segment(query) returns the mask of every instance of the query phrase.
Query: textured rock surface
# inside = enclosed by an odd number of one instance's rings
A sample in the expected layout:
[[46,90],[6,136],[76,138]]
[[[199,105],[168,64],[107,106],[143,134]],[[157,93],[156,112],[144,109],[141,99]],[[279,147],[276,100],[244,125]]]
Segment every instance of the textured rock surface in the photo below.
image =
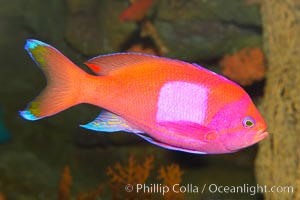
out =
[[[246,5],[244,1],[236,0],[225,1],[213,0],[191,0],[187,1],[183,0],[167,0],[163,1],[157,1],[152,10],[151,16],[154,24],[161,37],[162,41],[167,47],[169,51],[166,56],[195,61],[220,58],[224,53],[232,52],[244,47],[261,45],[261,21],[258,7]],[[129,42],[125,40],[131,40],[138,28],[135,23],[120,23],[118,19],[119,14],[125,9],[128,4],[118,1],[99,1],[91,0],[87,1],[78,0],[76,1],[67,1],[68,12],[66,16],[65,37],[68,42],[77,50],[86,55],[92,55],[118,51],[122,49],[123,45]]]
[[265,91],[266,91],[262,104],[262,109],[264,112],[265,120],[269,122],[268,132],[271,133],[268,139],[261,143],[256,161],[256,171],[257,182],[261,185],[272,186],[270,185],[290,186],[289,190],[285,189],[286,192],[280,193],[264,193],[264,199],[268,200],[281,199],[296,200],[300,199],[300,134],[300,94],[300,51],[299,47],[300,43],[300,12],[299,8],[300,4],[298,0],[287,1],[287,0],[276,1],[262,0],[263,23],[264,29],[265,46],[268,64],[267,78]]
[[155,24],[162,38],[166,45],[170,50],[168,56],[189,60],[214,59],[220,57],[225,53],[231,52],[240,48],[250,46],[259,46],[261,42],[261,21],[258,7],[245,5],[244,1],[236,0],[225,1],[213,0],[200,0],[178,1],[167,0],[165,1],[160,1],[158,5],[157,17],[155,20]]
[[84,55],[95,55],[109,53],[119,51],[135,29],[136,25],[132,23],[126,24],[121,23],[118,18],[122,10],[126,8],[127,2],[125,1],[115,1],[117,0],[105,1],[91,0],[87,1],[83,0],[75,0],[77,1],[67,0],[67,8],[66,21],[64,33],[66,40],[71,46]]

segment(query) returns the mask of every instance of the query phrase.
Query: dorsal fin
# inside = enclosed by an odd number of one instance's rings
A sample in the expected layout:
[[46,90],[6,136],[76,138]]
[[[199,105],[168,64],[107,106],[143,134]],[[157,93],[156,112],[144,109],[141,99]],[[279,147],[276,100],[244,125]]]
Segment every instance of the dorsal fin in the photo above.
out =
[[152,55],[145,54],[139,53],[116,53],[114,54],[100,55],[89,60],[84,63],[86,65],[94,72],[99,75],[108,75],[117,70],[124,67],[140,63],[153,61],[178,62],[184,62],[178,60],[160,57]]

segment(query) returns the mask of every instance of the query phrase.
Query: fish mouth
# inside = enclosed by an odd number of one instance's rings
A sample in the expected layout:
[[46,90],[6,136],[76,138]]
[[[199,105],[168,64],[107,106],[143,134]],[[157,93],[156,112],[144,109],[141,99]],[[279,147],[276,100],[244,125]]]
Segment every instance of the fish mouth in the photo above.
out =
[[242,137],[241,143],[243,140],[243,144],[242,145],[238,145],[234,147],[225,146],[225,149],[232,153],[242,149],[250,146],[262,140],[268,136],[270,134],[264,130],[266,129],[263,129],[258,131],[257,132],[245,134],[244,139],[244,141]]
[[257,132],[254,137],[253,140],[255,143],[262,140],[263,139],[265,138],[270,134],[264,130],[260,130],[262,131]]
[[246,138],[246,143],[245,147],[248,146],[252,145],[262,140],[268,136],[270,134],[264,130],[266,129],[261,129],[263,130],[260,130],[254,134],[254,137],[253,134],[248,134],[244,137],[246,137],[245,140]]

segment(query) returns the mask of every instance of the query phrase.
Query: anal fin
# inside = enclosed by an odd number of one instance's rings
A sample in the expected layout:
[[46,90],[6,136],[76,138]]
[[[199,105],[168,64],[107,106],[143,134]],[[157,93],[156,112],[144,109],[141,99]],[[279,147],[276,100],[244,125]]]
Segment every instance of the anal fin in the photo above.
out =
[[144,135],[137,133],[135,134],[139,136],[150,143],[161,147],[167,149],[172,150],[185,152],[189,153],[198,154],[207,154],[207,153],[194,150],[184,149],[184,148],[172,146],[161,142],[154,139],[145,135]]

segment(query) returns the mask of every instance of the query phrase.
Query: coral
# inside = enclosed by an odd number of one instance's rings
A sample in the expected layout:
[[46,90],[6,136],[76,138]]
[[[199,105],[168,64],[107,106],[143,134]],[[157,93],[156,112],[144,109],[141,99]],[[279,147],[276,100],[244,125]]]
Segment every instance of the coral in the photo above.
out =
[[[69,166],[67,165],[66,165],[62,173],[60,182],[59,187],[58,196],[58,200],[71,200],[71,192],[72,178]],[[75,199],[78,200],[96,200],[97,197],[102,194],[103,189],[102,185],[100,185],[94,190],[93,190],[86,192],[82,192],[78,193]]]
[[225,55],[223,58],[220,62],[220,67],[221,65],[223,75],[224,75],[234,81],[235,81],[244,86],[251,85],[253,82],[258,81],[263,79],[265,75],[265,57],[263,51],[259,48],[245,48],[232,55]]
[[118,162],[113,166],[115,167],[108,167],[107,172],[108,176],[110,176],[110,187],[113,193],[113,195],[112,199],[146,199],[150,198],[150,194],[146,193],[142,193],[138,194],[136,192],[132,191],[133,192],[128,192],[124,191],[124,187],[128,184],[130,184],[134,186],[137,184],[141,184],[145,183],[150,174],[150,172],[153,166],[153,156],[147,156],[143,164],[138,164],[134,156],[132,154],[129,158],[127,166],[123,166]]
[[63,171],[62,174],[61,179],[59,185],[58,196],[58,200],[70,200],[71,195],[70,190],[72,182],[72,177],[70,173],[70,169],[69,166],[65,166]]
[[[179,165],[175,164],[172,164],[166,167],[161,166],[159,170],[159,175],[157,178],[158,180],[162,180],[163,181],[163,185],[167,186],[170,188],[172,188],[174,184],[179,184],[183,181],[182,180],[181,178],[183,173],[180,169]],[[175,199],[179,200],[184,199],[184,193],[175,193],[174,191],[170,190],[169,192],[164,195],[164,199],[167,200],[171,200]]]
[[3,193],[0,192],[0,200],[6,200],[6,199]]
[[96,200],[99,195],[100,197],[101,193],[102,195],[103,189],[102,185],[99,185],[97,189],[87,192],[82,192],[78,194],[76,200]]
[[143,164],[138,164],[135,158],[132,154],[129,158],[128,162],[128,166],[126,166],[122,167],[120,163],[116,163],[114,167],[108,167],[107,174],[112,177],[111,178],[111,182],[116,183],[129,183],[133,184],[138,183],[144,183],[148,177],[152,168],[153,159],[153,155],[146,158]]

